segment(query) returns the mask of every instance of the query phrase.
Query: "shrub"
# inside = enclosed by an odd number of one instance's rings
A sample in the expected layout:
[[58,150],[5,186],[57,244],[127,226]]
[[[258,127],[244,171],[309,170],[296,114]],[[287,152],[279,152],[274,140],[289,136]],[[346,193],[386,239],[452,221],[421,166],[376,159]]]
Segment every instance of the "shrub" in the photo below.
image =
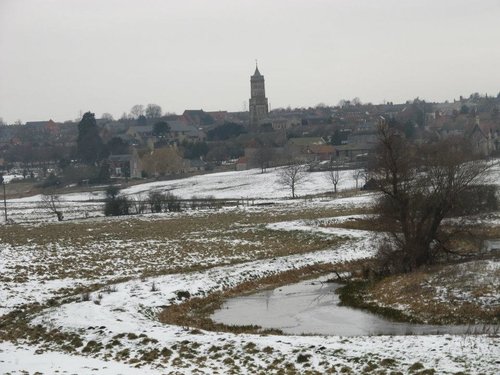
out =
[[133,208],[135,213],[137,214],[141,214],[145,212],[147,207],[147,201],[145,201],[143,197],[136,197],[138,198],[130,199],[129,202],[130,206]]
[[[406,268],[405,264],[406,260],[404,253],[399,247],[392,243],[388,240],[381,242],[378,247],[376,255],[377,265],[377,269],[373,271],[380,276],[385,276],[405,272]],[[369,271],[365,271],[367,277]]]
[[198,209],[198,202],[199,198],[194,195],[191,198],[190,206],[191,210],[195,210]]
[[211,195],[204,198],[197,198],[193,197],[192,199],[196,199],[197,200],[196,205],[197,208],[207,209],[213,209],[220,208],[220,204],[217,201],[215,197]]
[[129,210],[130,206],[129,202],[127,198],[119,195],[120,189],[117,187],[112,185],[107,187],[106,192],[104,211],[105,216],[112,216],[129,215]]
[[173,194],[169,192],[165,195],[165,199],[168,211],[175,212],[180,212],[181,210],[181,204],[178,197]]
[[127,198],[125,197],[118,197],[114,199],[106,201],[104,211],[105,216],[112,216],[129,215],[129,203]]
[[212,209],[216,209],[221,207],[220,206],[217,201],[215,197],[212,194],[211,196],[207,196],[206,201],[207,207]]
[[148,194],[147,204],[148,203],[149,204],[151,212],[154,213],[158,213],[162,211],[162,208],[164,204],[165,198],[164,194],[160,192],[153,191]]
[[152,213],[158,213],[164,211],[177,212],[181,211],[181,204],[179,198],[173,194],[169,192],[165,193],[157,192],[150,192],[148,196],[148,200],[147,201],[150,207]]

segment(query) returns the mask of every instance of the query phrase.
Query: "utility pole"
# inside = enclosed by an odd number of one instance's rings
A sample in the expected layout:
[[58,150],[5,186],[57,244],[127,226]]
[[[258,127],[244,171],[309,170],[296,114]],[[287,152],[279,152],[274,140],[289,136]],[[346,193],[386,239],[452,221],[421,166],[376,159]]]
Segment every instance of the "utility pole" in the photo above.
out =
[[0,173],[0,182],[3,186],[3,192],[4,208],[5,224],[7,224],[7,213],[6,196],[6,190],[5,183],[4,179],[3,174]]

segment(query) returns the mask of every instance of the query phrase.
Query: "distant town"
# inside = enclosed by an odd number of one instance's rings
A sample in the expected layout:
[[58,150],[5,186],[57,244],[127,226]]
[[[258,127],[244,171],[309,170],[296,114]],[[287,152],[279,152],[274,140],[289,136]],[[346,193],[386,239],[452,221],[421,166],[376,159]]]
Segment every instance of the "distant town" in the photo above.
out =
[[181,115],[164,113],[159,104],[135,105],[118,119],[107,113],[97,117],[90,109],[76,120],[62,123],[46,120],[0,126],[0,178],[3,200],[0,210],[0,265],[0,364],[9,369],[31,369],[22,373],[54,373],[54,354],[61,355],[60,373],[84,373],[90,368],[118,373],[124,368],[159,374],[196,369],[229,373],[303,374],[393,372],[402,373],[494,373],[498,365],[500,213],[499,193],[500,171],[500,94],[495,97],[475,93],[449,102],[431,103],[417,97],[404,103],[365,104],[359,99],[343,100],[335,106],[269,109],[265,77],[257,66],[251,77],[247,112],[185,110]]
[[388,103],[380,104],[364,103],[358,98],[343,100],[335,106],[321,104],[307,108],[278,108],[269,110],[264,77],[257,67],[250,79],[249,111],[236,112],[220,111],[213,112],[200,109],[187,109],[180,115],[163,112],[158,104],[135,105],[118,119],[107,113],[97,116],[90,111],[77,120],[60,123],[47,119],[0,125],[0,169],[19,178],[40,180],[44,186],[74,183],[101,183],[112,178],[119,179],[159,178],[202,173],[206,171],[242,170],[259,167],[264,168],[286,164],[291,159],[320,166],[323,162],[336,161],[347,167],[354,168],[366,162],[377,143],[377,128],[384,123],[401,129],[407,138],[415,141],[438,140],[453,136],[463,136],[471,141],[476,152],[484,156],[498,156],[500,152],[500,92],[496,97],[474,93],[458,99],[439,103],[426,102],[424,98],[417,98],[401,103]]

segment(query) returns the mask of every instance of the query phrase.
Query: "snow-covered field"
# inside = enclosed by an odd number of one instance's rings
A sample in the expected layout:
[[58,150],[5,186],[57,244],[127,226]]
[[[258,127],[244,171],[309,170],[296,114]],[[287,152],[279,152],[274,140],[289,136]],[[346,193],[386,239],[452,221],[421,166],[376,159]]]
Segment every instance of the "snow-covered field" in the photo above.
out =
[[[277,171],[262,174],[257,169],[252,171],[220,173],[180,180],[137,185],[124,191],[128,196],[146,194],[152,190],[170,191],[184,198],[198,197],[272,199],[275,205],[227,208],[217,215],[204,211],[175,214],[143,215],[131,221],[127,218],[100,218],[64,223],[25,225],[25,238],[10,238],[7,233],[0,243],[0,315],[8,313],[26,303],[45,303],[54,297],[73,296],[60,304],[54,304],[29,317],[31,326],[40,325],[55,339],[6,341],[0,342],[0,373],[12,374],[33,373],[117,374],[272,373],[287,370],[291,373],[320,373],[398,371],[405,373],[433,369],[438,373],[497,373],[500,341],[497,335],[374,336],[366,337],[251,335],[202,331],[159,323],[155,315],[168,305],[179,303],[178,292],[188,292],[192,296],[203,296],[257,278],[313,264],[333,264],[372,256],[376,247],[376,237],[369,231],[340,229],[331,225],[356,217],[349,210],[370,206],[375,195],[369,194],[341,199],[286,200],[290,192],[276,184]],[[126,232],[143,231],[142,222],[152,227],[156,220],[179,236],[167,240],[157,237],[142,241],[126,236]],[[313,173],[309,181],[298,189],[299,196],[331,191],[331,187],[321,173]],[[311,246],[310,250],[291,254],[274,253],[264,247],[290,239],[301,246]],[[51,225],[72,232],[86,228],[80,243],[70,241],[58,231],[54,238],[38,234],[41,226],[48,231]],[[112,285],[96,287],[90,294],[75,292],[73,288],[112,281]],[[301,218],[300,213],[337,212],[348,216]],[[354,186],[351,172],[345,170],[340,187],[346,189]],[[89,200],[89,194],[72,194],[62,198],[69,202]],[[168,228],[182,218],[189,228]],[[112,226],[121,228],[114,237],[108,230]],[[223,220],[227,220],[229,230],[222,232]],[[232,215],[238,215],[240,221],[231,223]],[[7,330],[0,319],[0,340],[2,330]],[[158,268],[158,263],[166,263],[164,268]],[[150,269],[158,274],[148,276]],[[175,272],[177,268],[190,271]]]
[[[291,196],[291,189],[278,183],[280,168],[270,169],[265,173],[261,173],[261,169],[253,169],[245,171],[215,173],[176,180],[152,182],[133,186],[123,190],[122,194],[130,198],[144,200],[150,191],[169,192],[183,199],[212,197],[218,199],[236,199],[244,201],[250,200],[255,204],[266,200],[279,201]],[[105,198],[103,191],[65,194],[60,196],[60,206],[66,220],[70,219],[103,216],[103,204],[95,201]],[[15,222],[52,221],[57,220],[54,214],[44,208],[41,195],[31,197],[12,199],[8,201],[9,218]],[[308,173],[303,183],[298,184],[296,192],[297,196],[313,195],[333,191],[333,187],[324,172]],[[340,191],[354,188],[356,184],[353,175],[353,171],[340,171],[340,181],[336,189]],[[362,185],[362,179],[357,182]]]

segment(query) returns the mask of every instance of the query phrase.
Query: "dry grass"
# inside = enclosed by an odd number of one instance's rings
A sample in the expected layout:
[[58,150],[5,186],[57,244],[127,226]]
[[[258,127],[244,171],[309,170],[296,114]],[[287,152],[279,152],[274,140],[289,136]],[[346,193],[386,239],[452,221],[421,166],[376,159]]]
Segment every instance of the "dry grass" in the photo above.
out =
[[469,227],[468,230],[471,235],[481,238],[488,239],[493,239],[500,238],[500,226],[485,226],[475,225]]
[[7,199],[19,198],[38,194],[40,191],[31,180],[18,180],[20,181],[13,182],[6,184],[6,195]]
[[371,287],[367,289],[367,299],[383,306],[405,311],[405,313],[422,321],[439,324],[446,323],[462,324],[479,323],[498,323],[500,319],[500,303],[497,299],[500,292],[500,268],[491,267],[491,263],[487,261],[472,261],[466,263],[444,266],[438,266],[428,267],[412,273],[388,277],[376,283]]
[[[245,261],[321,250],[339,242],[338,238],[302,232],[287,232],[267,230],[265,224],[278,221],[302,219],[313,219],[338,215],[340,211],[328,209],[281,212],[274,210],[256,212],[238,211],[201,213],[196,215],[157,216],[142,218],[128,217],[76,222],[67,222],[34,226],[15,226],[0,227],[0,238],[5,247],[4,254],[7,271],[0,276],[0,281],[24,282],[34,277],[45,280],[67,278],[96,279],[102,277],[112,277],[145,276],[207,268],[215,265],[236,263]],[[19,255],[25,258],[25,262],[18,262]]]

